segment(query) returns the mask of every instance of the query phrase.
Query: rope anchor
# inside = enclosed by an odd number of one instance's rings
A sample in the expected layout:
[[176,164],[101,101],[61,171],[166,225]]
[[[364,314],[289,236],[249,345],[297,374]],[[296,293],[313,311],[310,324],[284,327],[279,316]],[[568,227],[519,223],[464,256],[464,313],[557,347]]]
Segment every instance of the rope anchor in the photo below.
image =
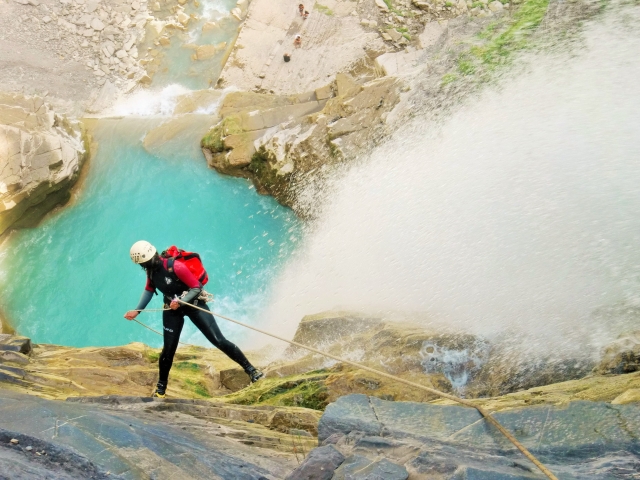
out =
[[[297,347],[301,348],[378,375],[436,395],[441,397],[475,409],[504,436],[528,459],[551,480],[558,480],[558,478],[531,453],[486,410],[470,401],[395,376],[319,350],[281,337],[222,315],[176,299],[179,303],[231,322],[249,329],[263,334]],[[162,335],[162,333],[155,331],[140,321],[133,319],[138,323],[157,334]],[[142,311],[163,311],[167,309],[155,309],[153,310],[139,310]],[[180,342],[184,345],[192,346],[194,345],[187,344]]]

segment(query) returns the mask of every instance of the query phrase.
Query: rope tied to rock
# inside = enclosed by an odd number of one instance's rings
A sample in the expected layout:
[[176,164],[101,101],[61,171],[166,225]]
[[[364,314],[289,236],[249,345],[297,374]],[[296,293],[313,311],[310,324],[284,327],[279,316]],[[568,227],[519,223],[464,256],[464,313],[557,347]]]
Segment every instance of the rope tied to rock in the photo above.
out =
[[[491,424],[502,434],[527,458],[541,471],[551,480],[559,480],[556,476],[543,464],[523,445],[493,417],[490,413],[480,406],[472,402],[438,390],[418,384],[384,372],[339,357],[279,336],[246,324],[236,320],[182,301],[183,300],[177,299],[179,303],[215,316],[297,347],[304,349],[375,374],[433,394],[438,396],[475,409]],[[142,323],[134,319],[136,322],[160,335],[162,334],[154,330]],[[150,310],[138,310],[141,311],[163,311],[167,309],[152,309]],[[188,344],[182,344],[192,346]]]

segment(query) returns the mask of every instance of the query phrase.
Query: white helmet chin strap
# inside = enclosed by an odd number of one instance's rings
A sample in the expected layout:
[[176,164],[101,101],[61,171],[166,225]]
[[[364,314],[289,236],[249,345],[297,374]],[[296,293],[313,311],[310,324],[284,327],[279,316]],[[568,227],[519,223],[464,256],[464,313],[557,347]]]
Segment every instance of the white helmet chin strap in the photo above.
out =
[[146,262],[152,259],[156,253],[156,249],[153,245],[146,241],[142,240],[133,244],[130,250],[130,255],[133,262],[137,264],[141,264]]

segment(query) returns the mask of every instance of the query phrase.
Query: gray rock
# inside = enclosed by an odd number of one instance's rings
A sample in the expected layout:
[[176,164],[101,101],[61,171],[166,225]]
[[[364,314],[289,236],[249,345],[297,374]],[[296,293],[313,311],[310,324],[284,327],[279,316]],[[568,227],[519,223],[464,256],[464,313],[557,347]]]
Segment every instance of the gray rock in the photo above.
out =
[[[358,455],[374,459],[382,455],[392,461],[396,452],[414,451],[413,455],[402,457],[402,463],[421,475],[446,479],[512,479],[539,478],[539,472],[508,440],[486,422],[474,408],[405,402],[389,402],[362,395],[351,395],[340,398],[327,407],[318,427],[320,443],[331,437],[339,449],[353,449]],[[617,472],[627,469],[634,472],[640,460],[640,442],[637,434],[640,430],[640,404],[614,405],[602,402],[579,401],[563,406],[537,406],[495,413],[495,418],[559,477],[563,479],[610,478]],[[340,469],[346,471],[350,462],[346,461]]]
[[[67,480],[76,479],[122,479],[121,475],[110,475],[95,465],[84,456],[67,447],[55,445],[47,441],[23,434],[0,429],[0,472],[2,472],[2,478],[10,478],[14,480],[24,480],[40,478]],[[34,449],[38,451],[45,451],[46,455],[39,456],[37,461],[33,461],[35,456],[30,452]],[[29,444],[23,451],[19,444]]]
[[330,480],[333,476],[335,471],[343,462],[345,458],[334,446],[329,445],[317,448],[311,451],[300,466],[294,470],[291,474],[286,477],[286,480],[305,480],[309,479],[318,480]]
[[15,363],[25,365],[29,363],[29,357],[23,354],[16,351],[6,351],[0,350],[0,363]]
[[25,337],[12,335],[5,335],[0,335],[0,351],[7,351],[18,352],[25,355],[29,355],[32,350],[31,342],[29,338]]
[[[54,479],[152,478],[201,479],[274,480],[284,478],[291,470],[290,463],[279,454],[269,456],[269,451],[261,450],[258,456],[254,450],[238,441],[225,438],[213,424],[184,415],[175,420],[159,412],[120,410],[100,405],[53,401],[0,388],[0,477],[15,479],[49,478]],[[22,450],[22,445],[31,445],[40,456]],[[13,438],[19,439],[20,445],[11,447],[7,443]]]
[[375,461],[369,460],[368,458],[358,455],[353,455],[345,460],[343,464],[336,470],[333,480],[406,480],[408,477],[408,473],[405,467],[393,463],[386,459]]

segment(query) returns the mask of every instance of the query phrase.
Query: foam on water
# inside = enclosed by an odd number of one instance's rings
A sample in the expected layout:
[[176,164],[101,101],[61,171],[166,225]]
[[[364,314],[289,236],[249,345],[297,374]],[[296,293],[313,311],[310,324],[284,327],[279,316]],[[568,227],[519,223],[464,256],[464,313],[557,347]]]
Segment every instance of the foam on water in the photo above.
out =
[[235,2],[232,3],[228,1],[222,0],[202,0],[201,4],[202,6],[202,16],[209,20],[218,20],[221,18],[229,15],[231,10],[235,6]]
[[160,89],[142,89],[124,97],[115,105],[111,108],[110,115],[117,116],[172,116],[179,97],[192,91],[179,84],[172,84]]
[[605,325],[592,314],[602,306],[640,304],[640,133],[640,62],[639,7],[628,7],[625,12],[592,25],[586,30],[584,49],[534,58],[529,72],[487,92],[457,112],[438,128],[418,117],[364,162],[336,181],[335,188],[303,248],[279,279],[267,318],[273,329],[292,335],[302,315],[335,308],[369,311],[413,311],[422,321],[488,336],[506,336],[531,351],[563,354],[570,350],[593,351],[625,330],[638,328],[637,317],[612,316]]

